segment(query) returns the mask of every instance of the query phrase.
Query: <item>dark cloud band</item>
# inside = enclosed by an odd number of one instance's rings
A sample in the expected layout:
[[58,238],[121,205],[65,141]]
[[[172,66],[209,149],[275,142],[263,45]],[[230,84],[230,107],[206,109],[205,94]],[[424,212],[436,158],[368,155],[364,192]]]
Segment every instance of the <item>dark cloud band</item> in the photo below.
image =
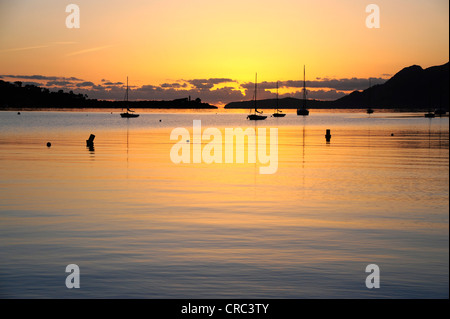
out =
[[[210,78],[206,79],[179,80],[174,82],[157,85],[130,86],[129,96],[133,100],[169,100],[188,97],[199,98],[211,104],[225,104],[230,102],[251,99],[253,95],[254,83],[250,82],[242,83],[229,78]],[[35,75],[0,75],[4,79],[21,80],[30,80],[41,81],[41,83],[29,82],[37,86],[47,87],[52,90],[73,90],[77,93],[88,94],[90,98],[110,100],[123,100],[125,87],[124,82],[113,82],[102,78],[100,85],[74,77],[66,77]],[[340,98],[350,91],[366,89],[369,85],[369,79],[365,78],[336,79],[318,78],[313,81],[306,81],[308,92],[308,99],[333,100]],[[278,81],[279,88],[290,89],[295,92],[279,94],[279,98],[292,97],[302,98],[303,80],[298,80]],[[259,91],[258,95],[260,99],[268,99],[276,97],[274,90],[277,86],[277,82],[262,82],[258,84]],[[382,78],[370,78],[372,85],[384,83],[386,80]],[[227,86],[220,88],[213,88],[218,84],[225,84],[233,82],[233,86]]]

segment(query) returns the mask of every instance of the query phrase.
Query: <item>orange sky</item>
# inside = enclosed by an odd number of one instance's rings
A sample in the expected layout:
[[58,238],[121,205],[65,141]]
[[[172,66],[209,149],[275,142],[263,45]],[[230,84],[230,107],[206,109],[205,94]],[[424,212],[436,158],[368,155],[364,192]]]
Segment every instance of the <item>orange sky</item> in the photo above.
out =
[[[320,1],[282,0],[275,1],[259,0],[233,0],[223,1],[201,0],[154,0],[150,1],[132,0],[70,1],[52,0],[28,1],[2,0],[0,4],[0,75],[16,74],[74,77],[99,84],[102,79],[124,82],[128,75],[135,85],[157,85],[183,80],[217,78],[228,78],[241,83],[253,81],[257,71],[259,81],[302,80],[303,64],[307,65],[307,79],[326,78],[349,78],[386,77],[409,65],[416,64],[426,67],[447,63],[449,56],[449,28],[448,0],[405,0],[368,2],[359,0]],[[380,7],[381,29],[368,29],[365,24],[367,14],[364,9],[370,3],[375,3]],[[70,2],[80,6],[80,29],[67,29],[65,23],[67,15],[65,8]]]

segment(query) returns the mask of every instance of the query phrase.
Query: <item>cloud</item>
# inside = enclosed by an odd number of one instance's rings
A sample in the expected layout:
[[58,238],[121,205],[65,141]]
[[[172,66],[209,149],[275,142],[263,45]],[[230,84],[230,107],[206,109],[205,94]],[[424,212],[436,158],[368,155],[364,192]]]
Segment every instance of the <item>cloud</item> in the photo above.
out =
[[47,82],[46,86],[66,86],[73,85],[73,83],[69,81],[50,81],[48,82]]
[[97,51],[102,50],[113,46],[111,45],[105,45],[107,46],[103,46],[91,48],[77,51],[68,54],[65,56],[73,56],[88,53]]
[[13,48],[0,50],[0,52],[9,52],[20,51],[31,50],[35,49],[46,48],[50,46],[48,45],[40,45],[38,46],[33,46],[17,48]]
[[[361,90],[365,89],[369,87],[369,78],[347,78],[339,79],[317,78],[317,80],[310,81],[306,81],[306,88],[325,88],[332,89],[340,91],[348,91]],[[281,88],[303,88],[303,80],[289,80],[287,81],[280,81],[278,85]],[[258,88],[265,89],[276,89],[277,82],[262,82],[258,84]],[[373,85],[385,83],[388,80],[381,78],[370,78],[371,84]],[[250,82],[245,83],[240,85],[247,90],[254,90],[254,83]]]
[[1,75],[6,78],[17,79],[24,79],[41,80],[45,80],[54,81],[58,80],[75,81],[84,81],[81,79],[79,79],[75,77],[68,77],[70,78],[64,77],[52,76],[34,75]]
[[187,82],[194,86],[194,88],[201,89],[209,89],[213,88],[214,85],[222,83],[236,82],[237,81],[227,78],[211,78],[209,79],[197,79],[189,80],[185,81]]
[[86,87],[91,86],[89,87],[93,87],[96,85],[92,82],[84,82],[80,83],[77,83],[76,86],[79,87]]
[[186,83],[180,84],[182,83],[164,83],[160,85],[163,88],[186,88],[187,86],[187,84]]
[[[326,100],[334,100],[344,96],[349,92],[333,89],[316,89],[312,90],[307,88],[307,99]],[[258,99],[276,99],[276,91],[272,90],[276,87],[276,82],[261,82],[262,89],[258,83]],[[279,94],[279,98],[294,97],[294,98],[303,99],[303,84],[301,88],[297,88],[294,92],[284,93]],[[254,92],[254,86],[251,84],[246,83],[246,84],[241,86],[246,88],[245,95],[244,95],[246,99],[252,99]]]
[[[254,90],[254,83],[250,82],[239,83],[238,81],[228,78],[211,78],[205,79],[177,80],[160,84],[149,84],[129,87],[129,100],[170,100],[191,97],[191,99],[199,98],[203,101],[215,105],[223,105],[235,101],[248,100],[253,98]],[[43,84],[35,83],[39,86],[46,87],[52,90],[72,90],[76,93],[86,94],[91,98],[107,100],[123,100],[125,95],[124,82],[115,82],[104,78],[100,80],[99,84],[74,77],[70,77],[35,75],[0,75],[10,79],[20,79],[42,81]],[[316,78],[316,80],[306,82],[308,98],[320,100],[335,100],[354,90],[366,89],[369,84],[369,79],[363,78],[346,78],[340,79]],[[303,98],[303,80],[298,80],[278,81],[280,92],[279,98],[290,97]],[[265,81],[258,84],[258,99],[276,99],[276,81],[270,82]],[[372,85],[383,83],[387,80],[380,78],[371,78]],[[220,88],[214,87],[219,84],[225,84]]]
[[101,85],[95,85],[94,83],[90,82],[85,82],[85,85],[79,87],[91,87],[91,90],[96,91],[107,91],[105,86]]
[[33,82],[24,82],[23,81],[22,86],[31,85],[37,86],[41,86],[41,83]]
[[[349,79],[343,78],[345,79],[323,79],[319,81],[306,82],[308,87],[321,88],[332,88],[338,90],[350,91],[367,89],[369,86],[369,79],[363,78],[353,78]],[[371,83],[372,85],[381,84],[385,83],[388,80],[381,78],[370,78]]]
[[[263,90],[276,89],[277,82],[268,82],[264,81],[260,83],[258,83],[258,90],[263,89]],[[240,85],[243,88],[247,90],[254,90],[255,88],[255,83],[253,82],[247,82]],[[279,87],[284,87],[283,82],[278,82]]]
[[25,51],[30,50],[46,48],[53,46],[66,45],[75,44],[78,42],[68,41],[59,41],[55,42],[52,42],[48,44],[42,45],[31,46],[15,48],[12,48],[0,50],[0,53],[5,52]]
[[[319,90],[307,90],[307,98],[309,99],[322,100],[335,100],[344,96],[347,94],[346,92],[334,90],[335,89],[329,90],[325,90],[321,89]],[[296,98],[303,99],[303,93],[302,91],[298,91],[293,94],[288,94],[288,96],[294,97]]]
[[[237,81],[227,78],[212,78],[208,79],[195,79],[187,81],[179,80],[172,83],[163,83],[158,85],[150,84],[139,86],[130,86],[129,93],[130,100],[170,100],[191,97],[192,99],[199,98],[205,102],[213,104],[225,104],[233,101],[245,99],[245,95],[239,89],[231,87],[225,87],[213,89],[214,85],[222,83],[233,82]],[[85,81],[75,77],[48,76],[40,75],[6,75],[5,77],[16,79],[32,79],[43,82],[39,83],[35,82],[36,86],[46,87],[53,91],[62,90],[72,90],[77,94],[86,94],[91,98],[109,100],[123,100],[125,92],[124,82],[114,82],[104,78],[100,80],[101,85],[90,81]]]
[[52,42],[52,44],[59,45],[76,44],[79,42],[70,41],[59,41],[55,42]]
[[[223,105],[230,102],[245,99],[245,97],[240,90],[232,87],[226,87],[210,90],[195,88],[187,88],[187,84],[184,88],[178,88],[171,87],[161,85],[144,85],[129,90],[129,96],[130,100],[170,100],[191,97],[191,99],[199,98],[203,101],[215,105]],[[86,90],[80,93],[87,94],[93,98],[123,100],[125,90],[124,88],[114,87],[110,90],[106,90],[107,88],[103,87],[103,90]]]

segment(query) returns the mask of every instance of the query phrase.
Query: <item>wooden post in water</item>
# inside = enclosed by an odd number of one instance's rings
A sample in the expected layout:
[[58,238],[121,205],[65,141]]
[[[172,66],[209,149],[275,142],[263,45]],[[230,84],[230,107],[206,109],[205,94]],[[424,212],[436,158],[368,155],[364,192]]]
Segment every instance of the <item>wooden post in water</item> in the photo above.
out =
[[327,128],[325,137],[327,142],[330,142],[331,136],[330,129],[328,129]]
[[90,135],[90,136],[88,140],[86,140],[86,146],[89,147],[93,147],[94,143],[95,135],[91,134]]

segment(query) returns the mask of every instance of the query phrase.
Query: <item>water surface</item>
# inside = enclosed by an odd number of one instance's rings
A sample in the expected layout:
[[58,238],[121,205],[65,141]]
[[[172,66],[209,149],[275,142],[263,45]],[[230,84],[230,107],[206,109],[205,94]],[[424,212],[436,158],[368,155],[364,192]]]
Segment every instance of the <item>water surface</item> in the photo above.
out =
[[[365,298],[448,298],[449,196],[449,118],[425,119],[422,114],[378,113],[373,114],[312,112],[309,117],[301,118],[292,113],[281,119],[269,118],[262,123],[249,123],[242,113],[187,112],[179,113],[152,111],[133,119],[123,119],[115,112],[6,112],[0,112],[0,298]],[[185,127],[192,133],[192,120],[202,120],[202,128],[215,127],[222,131],[226,128],[278,127],[278,171],[271,175],[258,174],[261,164],[174,164],[170,159],[170,151],[175,142],[170,140],[170,132],[177,127]],[[68,290],[65,285],[65,266],[76,263],[81,269],[81,288]],[[381,288],[369,290],[365,285],[365,266],[376,263],[381,269]],[[85,141],[91,133],[96,134],[94,150],[86,148]],[[331,143],[325,143],[325,129],[331,129]]]

